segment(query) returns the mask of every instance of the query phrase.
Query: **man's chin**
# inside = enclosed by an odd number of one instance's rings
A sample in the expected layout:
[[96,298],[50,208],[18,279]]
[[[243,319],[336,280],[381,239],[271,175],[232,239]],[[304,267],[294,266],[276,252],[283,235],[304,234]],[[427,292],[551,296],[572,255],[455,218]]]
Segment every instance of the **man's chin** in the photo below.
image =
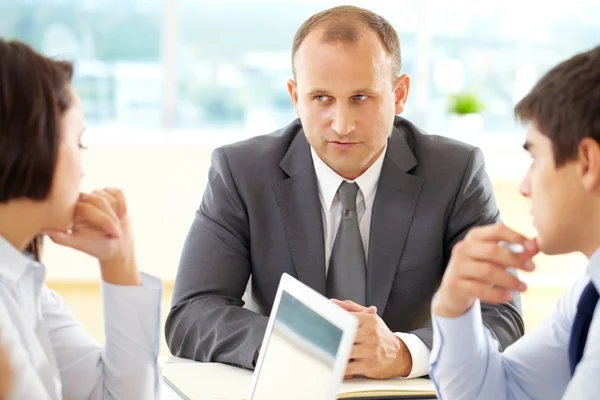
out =
[[538,247],[541,253],[548,255],[557,255],[566,254],[577,250],[572,250],[568,249],[565,245],[565,243],[559,240],[555,241],[538,234],[536,239]]
[[347,176],[352,176],[358,174],[360,175],[366,169],[366,165],[364,159],[356,157],[338,157],[330,159],[329,163],[326,162],[327,165],[339,175],[344,177]]

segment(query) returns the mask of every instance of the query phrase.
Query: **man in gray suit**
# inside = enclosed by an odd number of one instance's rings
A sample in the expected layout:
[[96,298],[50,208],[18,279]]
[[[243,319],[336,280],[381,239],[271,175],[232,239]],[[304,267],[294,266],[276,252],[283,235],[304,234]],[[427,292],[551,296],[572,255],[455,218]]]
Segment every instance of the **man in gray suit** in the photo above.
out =
[[[471,227],[496,222],[499,216],[481,152],[476,148],[445,138],[426,135],[408,121],[398,116],[404,109],[411,80],[401,72],[399,36],[385,19],[367,10],[343,5],[317,14],[305,22],[295,36],[292,52],[294,79],[288,82],[288,91],[300,119],[275,132],[214,150],[208,185],[187,238],[180,261],[171,310],[166,323],[166,336],[172,354],[205,362],[216,361],[253,369],[282,272],[287,272],[356,315],[361,323],[345,376],[362,375],[374,378],[426,376],[432,339],[430,305],[455,245]],[[523,335],[524,327],[517,305],[507,304],[482,306],[483,320],[497,338],[502,349]],[[247,309],[241,301],[250,278]]]

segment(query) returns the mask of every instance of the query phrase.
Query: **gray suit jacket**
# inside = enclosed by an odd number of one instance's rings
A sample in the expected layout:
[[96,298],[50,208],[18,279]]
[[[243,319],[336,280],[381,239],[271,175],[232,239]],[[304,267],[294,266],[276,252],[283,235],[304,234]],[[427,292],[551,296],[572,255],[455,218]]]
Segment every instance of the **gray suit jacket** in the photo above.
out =
[[[215,149],[207,187],[184,246],[177,275],[172,306],[166,322],[166,337],[171,352],[175,355],[206,362],[214,361],[252,368],[255,354],[261,343],[281,275],[285,271],[324,295],[326,276],[323,226],[316,176],[309,147],[300,122],[296,120],[279,131]],[[373,207],[367,267],[367,305],[375,305],[380,316],[392,331],[415,333],[430,348],[432,343],[430,309],[431,299],[439,284],[454,246],[472,226],[494,223],[499,217],[490,181],[485,171],[482,153],[477,148],[442,137],[426,135],[405,119],[396,117],[385,157]],[[483,305],[483,319],[497,337],[503,348],[523,335],[524,329],[518,306],[507,304],[501,306]],[[251,282],[246,309],[242,300],[250,277]]]

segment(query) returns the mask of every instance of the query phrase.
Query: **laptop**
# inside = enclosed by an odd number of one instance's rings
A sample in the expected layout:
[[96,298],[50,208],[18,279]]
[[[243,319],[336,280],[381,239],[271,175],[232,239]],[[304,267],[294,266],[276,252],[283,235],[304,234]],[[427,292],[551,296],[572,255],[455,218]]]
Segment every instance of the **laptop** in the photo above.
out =
[[277,399],[296,400],[332,400],[337,398],[337,394],[344,375],[359,323],[355,317],[330,301],[325,297],[287,274],[283,274],[278,289],[253,376],[249,400],[273,400]]

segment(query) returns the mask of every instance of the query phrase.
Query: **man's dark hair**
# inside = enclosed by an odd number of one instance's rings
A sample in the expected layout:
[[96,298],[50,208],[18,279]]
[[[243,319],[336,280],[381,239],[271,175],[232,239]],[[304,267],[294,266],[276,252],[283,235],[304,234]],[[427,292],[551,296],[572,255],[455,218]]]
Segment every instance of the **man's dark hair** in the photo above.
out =
[[520,121],[532,123],[540,132],[551,140],[553,148],[555,163],[557,167],[576,157],[578,153],[578,147],[582,139],[589,137],[600,143],[600,46],[591,50],[577,55],[559,64],[544,75],[527,96],[522,99],[515,107],[515,114]]
[[321,39],[325,42],[334,42],[338,41],[351,44],[359,41],[363,29],[370,29],[378,35],[385,50],[390,58],[394,81],[400,75],[401,65],[401,58],[400,41],[396,31],[388,21],[379,15],[369,10],[353,6],[338,6],[315,14],[303,23],[296,33],[293,41],[292,52],[292,67],[295,77],[295,55],[308,34],[318,28],[324,27],[324,31]]
[[69,87],[73,72],[72,63],[52,60],[39,54],[26,44],[18,41],[6,41],[0,37],[0,203],[5,203],[13,199],[26,198],[33,200],[45,200],[50,192],[57,160],[60,137],[60,122],[62,114],[70,107],[71,99]]

